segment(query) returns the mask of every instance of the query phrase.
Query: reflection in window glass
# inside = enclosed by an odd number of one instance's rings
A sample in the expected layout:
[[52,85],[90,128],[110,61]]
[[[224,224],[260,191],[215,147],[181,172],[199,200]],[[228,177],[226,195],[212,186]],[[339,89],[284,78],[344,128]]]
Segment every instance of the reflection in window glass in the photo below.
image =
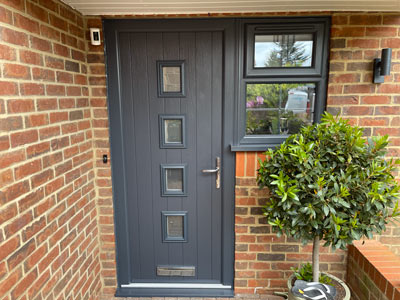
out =
[[313,34],[286,34],[282,35],[255,35],[254,60],[254,67],[257,68],[282,67],[312,67],[312,61],[313,39]]
[[246,91],[246,135],[283,135],[297,133],[302,126],[312,124],[313,120],[313,115],[315,95],[315,84],[311,83],[286,83],[282,84],[247,84]]
[[183,142],[182,139],[182,119],[165,119],[164,122],[165,122],[164,127],[165,133],[164,131],[165,141],[163,141],[167,144],[168,143],[177,143],[181,144]]
[[183,222],[184,216],[176,216],[170,215],[168,216],[167,217],[167,237],[170,238],[184,238],[184,229]]
[[181,92],[181,68],[178,66],[164,66],[163,68],[162,66],[163,80],[163,92]]
[[166,169],[165,170],[166,174],[165,179],[166,177],[166,190],[175,192],[180,191],[178,192],[183,192],[183,168],[168,168]]

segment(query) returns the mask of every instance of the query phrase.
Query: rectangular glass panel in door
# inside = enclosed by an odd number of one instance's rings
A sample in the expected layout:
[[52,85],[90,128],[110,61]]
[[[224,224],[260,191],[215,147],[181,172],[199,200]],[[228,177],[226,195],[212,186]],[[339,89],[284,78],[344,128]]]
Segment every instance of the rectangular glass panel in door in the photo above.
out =
[[[123,132],[125,176],[117,180],[125,180],[127,205],[126,209],[128,224],[127,234],[129,238],[129,275],[132,283],[181,283],[222,284],[222,212],[221,189],[215,189],[216,174],[204,174],[201,170],[215,168],[215,157],[222,157],[221,148],[222,135],[223,37],[222,32],[155,32],[121,33],[119,37],[122,81],[121,81],[123,117],[121,121]],[[166,92],[167,96],[159,95],[159,77],[160,63],[169,61],[184,62],[185,73],[184,80],[184,96],[175,92]],[[180,239],[182,234],[182,216],[171,216],[167,228],[162,224],[161,212],[187,212],[187,216],[183,221],[183,233],[185,242],[165,242],[165,237]],[[175,276],[157,275],[157,270],[160,266],[167,271],[171,266],[189,267],[195,276]],[[163,73],[174,76],[172,70],[163,69]],[[186,147],[172,148],[174,144],[184,144]],[[177,87],[165,88],[174,91]]]
[[166,180],[166,191],[175,192],[182,192],[183,190],[183,169],[166,169],[166,176],[165,174]]
[[183,231],[184,233],[183,226],[183,216],[173,216],[169,215],[171,216],[167,216],[167,223],[166,221],[167,227],[167,238],[179,238],[183,239]]
[[160,133],[160,148],[186,148],[186,115],[171,115],[159,115]]
[[163,76],[163,92],[180,92],[181,90],[181,70],[179,66],[165,66],[162,68]]
[[[187,196],[187,174],[186,170],[187,168],[187,164],[161,164],[161,175],[160,173],[161,181],[161,196],[166,197],[166,196],[170,197],[177,196]],[[177,148],[176,151],[180,151]]]
[[164,120],[164,129],[165,143],[168,144],[168,143],[173,144],[182,144],[183,140],[182,135],[182,120],[180,119],[166,119],[168,120]]
[[169,243],[173,242],[178,243],[187,242],[187,230],[188,216],[187,212],[183,211],[163,211],[161,215],[162,219],[163,235],[163,243]]
[[254,68],[259,68],[306,67],[312,67],[313,43],[313,34],[282,34],[274,35],[258,34],[255,35],[254,56]]
[[186,78],[184,70],[185,70],[185,60],[170,60],[166,59],[164,60],[159,60],[156,62],[157,66],[157,81],[158,95],[160,98],[165,97],[185,97],[185,84]]

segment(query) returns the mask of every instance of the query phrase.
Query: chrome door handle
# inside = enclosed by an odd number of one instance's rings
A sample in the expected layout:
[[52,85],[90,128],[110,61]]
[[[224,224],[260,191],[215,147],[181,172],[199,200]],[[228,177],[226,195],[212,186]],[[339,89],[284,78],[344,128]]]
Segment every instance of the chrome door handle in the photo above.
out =
[[204,173],[214,173],[219,172],[219,168],[215,168],[217,169],[205,169],[201,171]]
[[216,168],[214,169],[206,169],[202,170],[202,173],[217,173],[216,180],[216,188],[219,189],[220,187],[220,177],[221,169],[220,171],[221,165],[221,161],[220,157],[217,157],[216,160]]

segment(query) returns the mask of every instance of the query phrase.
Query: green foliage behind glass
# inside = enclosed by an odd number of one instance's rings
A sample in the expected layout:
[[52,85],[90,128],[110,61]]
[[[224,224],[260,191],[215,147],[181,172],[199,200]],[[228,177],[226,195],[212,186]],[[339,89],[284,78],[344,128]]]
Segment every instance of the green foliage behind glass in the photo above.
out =
[[307,243],[317,235],[326,242],[324,246],[345,249],[346,245],[365,236],[371,239],[374,233],[381,233],[385,230],[390,216],[399,216],[398,206],[399,186],[392,174],[398,161],[384,160],[385,148],[388,144],[388,136],[367,139],[362,138],[363,128],[350,126],[346,120],[334,118],[331,114],[325,113],[320,124],[303,127],[299,133],[291,135],[278,149],[266,151],[267,159],[260,163],[257,180],[260,187],[268,187],[271,195],[269,202],[264,208],[268,221],[276,230],[278,235],[285,234]]

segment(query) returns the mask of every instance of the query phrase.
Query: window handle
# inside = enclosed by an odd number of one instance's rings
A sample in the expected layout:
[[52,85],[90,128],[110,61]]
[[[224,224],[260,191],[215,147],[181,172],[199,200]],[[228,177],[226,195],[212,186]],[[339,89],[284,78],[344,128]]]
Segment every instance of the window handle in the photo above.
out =
[[216,168],[214,169],[206,169],[202,170],[202,173],[216,173],[216,188],[219,189],[220,187],[220,177],[221,169],[220,171],[221,165],[221,161],[220,157],[216,157]]

